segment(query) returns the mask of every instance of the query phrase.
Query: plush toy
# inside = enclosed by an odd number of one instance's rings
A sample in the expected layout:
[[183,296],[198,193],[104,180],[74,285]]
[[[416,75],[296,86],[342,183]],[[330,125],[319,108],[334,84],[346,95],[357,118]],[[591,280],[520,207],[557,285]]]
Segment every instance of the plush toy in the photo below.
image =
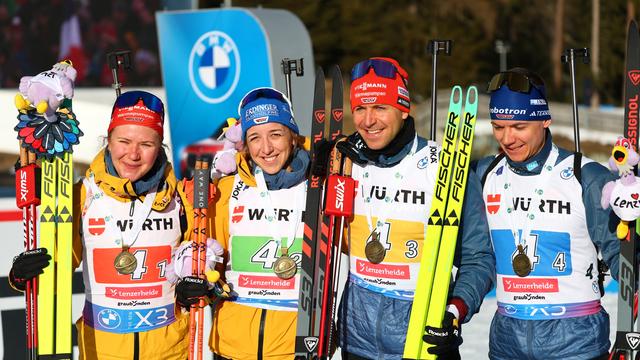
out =
[[235,157],[236,153],[243,148],[242,133],[240,122],[234,118],[227,118],[227,127],[223,128],[224,143],[223,150],[217,152],[213,160],[213,170],[214,170],[223,175],[228,175],[234,173],[237,168]]
[[30,108],[35,108],[38,114],[44,115],[48,122],[52,122],[56,120],[55,112],[56,112],[65,99],[72,99],[74,92],[74,83],[77,73],[70,60],[65,60],[55,64],[51,70],[42,72],[35,76],[25,76],[21,78],[19,89],[20,93],[15,95],[15,105],[19,111],[24,111]]
[[74,80],[76,76],[76,72],[70,61],[66,60],[55,64],[51,70],[43,72],[35,76],[26,76],[22,78],[19,89],[20,93],[15,95],[15,104],[19,111],[18,117],[19,121],[14,130],[18,132],[18,139],[23,147],[35,153],[39,156],[50,158],[54,156],[60,156],[67,152],[73,152],[72,146],[79,143],[79,139],[83,134],[78,126],[78,122],[71,108],[71,102],[74,92]]
[[635,176],[632,168],[640,162],[640,155],[636,152],[628,139],[619,137],[615,144],[609,161],[609,165],[611,169],[618,172],[620,176],[618,180],[608,182],[602,190],[601,205],[606,210],[610,205],[614,213],[620,218],[616,231],[618,239],[625,239],[629,231],[629,227],[628,222],[635,220],[640,217],[640,178]]

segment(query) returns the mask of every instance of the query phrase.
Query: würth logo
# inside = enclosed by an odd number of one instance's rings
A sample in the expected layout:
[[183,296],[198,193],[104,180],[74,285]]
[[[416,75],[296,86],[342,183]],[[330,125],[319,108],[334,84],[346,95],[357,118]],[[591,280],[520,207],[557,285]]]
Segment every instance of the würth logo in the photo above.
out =
[[317,123],[324,123],[325,119],[325,111],[323,110],[316,110],[314,113],[314,117]]
[[640,83],[640,70],[632,70],[628,72],[629,79],[630,79],[633,85],[638,86]]
[[105,219],[103,218],[89,218],[88,223],[89,227],[88,228],[89,233],[92,235],[97,236],[102,235],[105,229]]

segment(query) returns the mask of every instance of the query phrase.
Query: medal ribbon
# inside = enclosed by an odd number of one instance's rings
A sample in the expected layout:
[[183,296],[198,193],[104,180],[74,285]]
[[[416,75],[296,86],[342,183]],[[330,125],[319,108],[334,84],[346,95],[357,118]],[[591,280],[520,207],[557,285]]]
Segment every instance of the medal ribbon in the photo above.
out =
[[[378,235],[383,227],[390,212],[389,209],[395,201],[396,194],[408,167],[412,162],[412,158],[417,151],[417,147],[418,143],[416,134],[414,138],[412,147],[408,155],[403,160],[404,164],[401,165],[390,183],[386,188],[387,194],[385,201],[377,218],[375,230]],[[372,219],[372,211],[371,198],[368,198],[365,192],[365,188],[372,183],[370,182],[367,175],[362,183],[360,193],[363,199],[363,202],[366,209],[366,216],[370,234],[373,234],[374,230]]]
[[[142,229],[144,222],[148,217],[151,211],[153,202],[156,195],[156,189],[155,187],[146,195],[141,207],[136,208],[133,216],[132,225],[130,229],[124,231],[120,231],[116,224],[116,219],[112,216],[105,216],[105,222],[109,229],[114,234],[120,234],[120,239],[122,248],[130,248],[136,241]],[[106,195],[95,183],[93,175],[91,175],[89,180],[85,179],[85,185],[88,185],[93,193],[98,194]],[[93,201],[93,196],[91,196],[91,200],[87,201],[84,207],[85,211]],[[97,204],[103,211],[110,212],[99,201]]]
[[[515,223],[515,207],[511,181],[512,171],[508,171],[505,177],[505,181],[503,187],[507,196],[505,200],[507,207],[507,211],[511,210],[511,214],[507,216],[509,220],[513,237],[515,242],[516,247],[521,244],[524,248],[531,231],[531,227],[536,216],[539,212],[539,203],[543,193],[543,189],[550,180],[552,171],[554,167],[559,154],[558,149],[554,144],[539,174],[535,176],[538,180],[533,190],[533,194],[529,206],[521,233],[519,235],[519,230]],[[506,163],[506,158],[502,161]]]
[[276,211],[273,205],[269,190],[268,190],[262,169],[258,166],[255,167],[255,176],[258,189],[260,192],[260,196],[264,201],[264,209],[266,214],[266,218],[269,224],[269,230],[274,241],[276,241],[281,251],[290,247],[294,242],[300,220],[300,215],[301,211],[297,208],[298,204],[298,194],[297,190],[294,200],[292,219],[290,217],[289,225],[289,229],[286,243],[282,244],[282,238],[279,234],[278,227],[275,222],[276,220]]

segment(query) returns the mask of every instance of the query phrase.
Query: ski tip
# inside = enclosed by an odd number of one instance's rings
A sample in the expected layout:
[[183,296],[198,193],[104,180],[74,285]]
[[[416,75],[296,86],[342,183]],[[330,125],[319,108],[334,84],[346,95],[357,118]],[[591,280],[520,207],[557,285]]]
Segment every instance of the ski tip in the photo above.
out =
[[454,104],[462,103],[462,90],[461,86],[457,85],[453,85],[450,98],[450,102]]
[[478,99],[478,91],[476,86],[471,86],[467,89],[465,103],[467,105],[477,105]]

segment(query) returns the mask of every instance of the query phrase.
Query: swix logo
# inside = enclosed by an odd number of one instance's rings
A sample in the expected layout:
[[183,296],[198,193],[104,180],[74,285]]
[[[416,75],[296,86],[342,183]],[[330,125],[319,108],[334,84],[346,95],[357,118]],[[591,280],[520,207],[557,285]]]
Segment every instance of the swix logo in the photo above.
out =
[[338,178],[336,184],[334,188],[336,192],[335,203],[335,208],[341,210],[339,211],[343,211],[344,205],[344,196],[345,186],[346,180],[342,180]]
[[94,236],[98,236],[103,234],[105,229],[105,219],[103,218],[89,218],[88,223],[88,230],[90,234]]
[[27,201],[28,188],[27,185],[27,174],[25,171],[21,171],[23,172],[20,172],[20,200],[23,201]]
[[316,122],[320,123],[324,123],[325,119],[325,111],[323,110],[317,110],[315,111],[314,112],[314,118]]
[[236,223],[240,222],[243,218],[244,208],[246,207],[242,206],[235,206],[233,209],[233,213],[231,218],[232,222],[232,223]]
[[625,335],[627,343],[632,350],[636,350],[640,344],[640,333],[627,333]]
[[628,72],[629,79],[630,79],[633,85],[638,86],[640,83],[640,70],[632,70]]
[[304,339],[304,343],[307,350],[310,353],[314,351],[318,343],[318,338],[316,337],[305,337]]
[[490,214],[496,214],[500,208],[501,194],[488,194],[486,203],[487,211]]
[[342,121],[343,117],[343,109],[333,109],[332,112],[334,119],[339,122]]

